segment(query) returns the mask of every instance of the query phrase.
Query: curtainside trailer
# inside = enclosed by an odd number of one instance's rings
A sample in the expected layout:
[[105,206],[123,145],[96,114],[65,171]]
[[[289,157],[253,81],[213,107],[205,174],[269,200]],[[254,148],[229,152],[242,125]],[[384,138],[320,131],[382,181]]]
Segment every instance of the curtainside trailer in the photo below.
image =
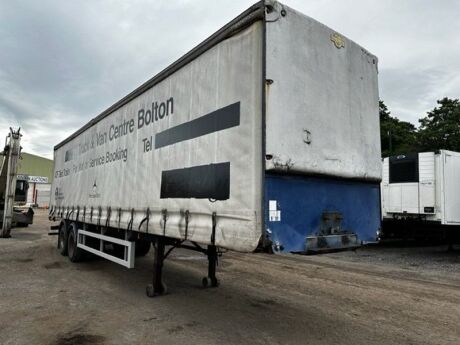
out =
[[457,232],[460,225],[460,153],[446,150],[440,150],[435,152],[410,153],[384,158],[382,162],[382,211],[384,236],[407,237],[444,237],[446,228]]
[[78,262],[84,252],[90,252],[128,267],[133,267],[135,254],[145,254],[153,242],[155,250],[153,283],[146,290],[150,297],[164,292],[161,274],[166,246],[194,249],[208,255],[208,276],[203,279],[203,285],[218,286],[215,271],[219,247],[244,252],[252,252],[259,246],[268,247],[277,252],[302,252],[351,247],[375,240],[380,226],[380,201],[379,186],[381,180],[377,72],[377,58],[366,50],[333,30],[276,1],[261,1],[250,8],[167,68],[103,112],[55,147],[50,219],[60,220],[58,242],[61,253]]

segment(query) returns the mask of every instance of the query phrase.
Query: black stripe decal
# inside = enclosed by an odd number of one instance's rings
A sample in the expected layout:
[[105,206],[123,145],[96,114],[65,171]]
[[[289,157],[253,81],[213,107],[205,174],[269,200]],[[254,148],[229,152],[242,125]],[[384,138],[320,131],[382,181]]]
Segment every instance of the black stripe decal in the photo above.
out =
[[197,166],[181,169],[170,170],[162,172],[161,187],[161,193],[160,198],[188,198],[224,200],[229,199],[230,193],[230,162]]
[[208,114],[158,133],[155,136],[155,149],[163,147],[202,136],[208,134],[240,125],[240,102],[237,102],[212,112]]

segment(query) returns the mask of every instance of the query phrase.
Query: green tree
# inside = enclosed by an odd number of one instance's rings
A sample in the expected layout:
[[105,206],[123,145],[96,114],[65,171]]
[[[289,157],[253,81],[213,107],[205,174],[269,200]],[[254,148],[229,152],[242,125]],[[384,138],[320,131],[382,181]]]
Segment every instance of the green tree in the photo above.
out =
[[397,117],[392,117],[390,112],[383,101],[379,101],[380,124],[382,156],[384,157],[416,151],[417,147],[417,133],[416,128],[411,122],[400,121]]
[[450,99],[446,97],[437,101],[438,107],[436,107],[423,118],[419,120],[420,124],[418,135],[419,144],[422,151],[433,151],[439,149],[444,149],[456,151],[460,151],[460,103],[458,99]]

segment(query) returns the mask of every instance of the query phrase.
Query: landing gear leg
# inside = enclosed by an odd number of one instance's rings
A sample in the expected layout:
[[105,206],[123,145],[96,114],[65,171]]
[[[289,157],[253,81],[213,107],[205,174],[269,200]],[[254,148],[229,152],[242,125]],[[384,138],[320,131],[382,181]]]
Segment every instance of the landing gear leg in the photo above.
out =
[[167,290],[165,285],[162,280],[162,272],[163,264],[165,257],[165,237],[159,236],[156,240],[155,252],[154,256],[154,260],[153,279],[152,284],[149,284],[146,289],[146,293],[148,297],[153,297],[166,294]]
[[208,245],[207,251],[208,263],[208,276],[202,279],[202,283],[203,287],[215,287],[219,286],[219,282],[217,278],[216,277],[217,255],[217,249],[215,245]]

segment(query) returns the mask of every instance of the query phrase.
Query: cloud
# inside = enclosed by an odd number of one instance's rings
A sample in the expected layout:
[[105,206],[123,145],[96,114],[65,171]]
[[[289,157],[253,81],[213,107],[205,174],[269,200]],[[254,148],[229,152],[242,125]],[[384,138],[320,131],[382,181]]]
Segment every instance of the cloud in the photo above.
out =
[[428,109],[432,109],[435,105],[436,100],[442,98],[445,94],[441,87],[451,80],[452,75],[446,71],[438,69],[425,69],[421,68],[405,69],[396,69],[387,69],[381,73],[380,82],[380,86],[381,90],[385,90],[385,99],[387,104],[391,104],[390,108],[392,113],[397,115],[407,121],[418,124],[418,120]]
[[[92,1],[23,0],[0,2],[0,136],[6,135],[9,125],[21,126],[24,132],[23,143],[25,151],[51,157],[53,146],[145,81],[153,76],[251,5],[248,0],[220,1],[190,0],[166,1],[133,0],[117,1],[106,0]],[[286,4],[318,20],[351,38],[379,57],[380,94],[394,115],[417,124],[417,119],[434,106],[436,100],[445,96],[460,97],[460,78],[456,72],[460,69],[460,22],[456,19],[460,10],[460,2],[453,0],[438,2],[424,0],[392,1],[362,0],[314,0],[310,1],[286,0]]]
[[73,2],[51,1],[20,1],[0,3],[0,69],[0,135],[6,135],[10,126],[22,126],[24,150],[51,157],[52,147],[91,119],[188,51],[244,8],[236,8],[224,16],[218,3],[206,7],[205,2],[185,1],[174,2],[128,1],[77,1]]

